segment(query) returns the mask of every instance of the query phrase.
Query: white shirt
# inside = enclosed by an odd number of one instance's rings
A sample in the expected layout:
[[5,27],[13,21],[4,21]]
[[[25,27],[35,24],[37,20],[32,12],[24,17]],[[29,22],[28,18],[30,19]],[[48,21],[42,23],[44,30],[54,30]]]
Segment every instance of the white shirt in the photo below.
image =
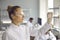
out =
[[20,25],[19,27],[13,24],[11,24],[7,29],[3,35],[2,40],[30,40],[29,31],[28,27],[24,26],[25,25]]

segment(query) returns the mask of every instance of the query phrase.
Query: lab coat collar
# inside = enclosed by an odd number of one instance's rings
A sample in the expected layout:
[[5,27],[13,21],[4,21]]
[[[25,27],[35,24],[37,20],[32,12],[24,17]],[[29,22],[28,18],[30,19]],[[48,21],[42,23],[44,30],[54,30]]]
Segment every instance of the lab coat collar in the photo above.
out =
[[21,25],[18,26],[13,23],[10,24],[15,28],[21,27],[19,26]]

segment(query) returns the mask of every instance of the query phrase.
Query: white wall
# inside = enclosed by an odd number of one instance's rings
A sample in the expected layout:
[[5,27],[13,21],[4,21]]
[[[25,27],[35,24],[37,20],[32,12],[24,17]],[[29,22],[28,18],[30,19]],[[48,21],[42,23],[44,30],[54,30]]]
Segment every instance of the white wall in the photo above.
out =
[[42,26],[47,22],[47,18],[48,6],[48,0],[40,0],[39,3],[39,17],[42,18]]

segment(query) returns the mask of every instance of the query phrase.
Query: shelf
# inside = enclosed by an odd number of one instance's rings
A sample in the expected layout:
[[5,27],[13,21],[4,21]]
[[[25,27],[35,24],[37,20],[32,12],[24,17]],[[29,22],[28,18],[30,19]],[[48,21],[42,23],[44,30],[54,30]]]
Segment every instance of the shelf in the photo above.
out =
[[54,16],[53,18],[60,18],[58,16]]
[[59,7],[54,7],[56,8],[48,8],[51,9],[59,9]]

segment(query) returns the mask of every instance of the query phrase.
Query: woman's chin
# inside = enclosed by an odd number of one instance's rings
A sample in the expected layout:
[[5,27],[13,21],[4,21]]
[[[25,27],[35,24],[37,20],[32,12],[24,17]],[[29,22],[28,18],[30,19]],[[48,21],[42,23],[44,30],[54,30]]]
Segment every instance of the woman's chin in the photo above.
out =
[[23,23],[23,21],[20,21],[20,23]]

